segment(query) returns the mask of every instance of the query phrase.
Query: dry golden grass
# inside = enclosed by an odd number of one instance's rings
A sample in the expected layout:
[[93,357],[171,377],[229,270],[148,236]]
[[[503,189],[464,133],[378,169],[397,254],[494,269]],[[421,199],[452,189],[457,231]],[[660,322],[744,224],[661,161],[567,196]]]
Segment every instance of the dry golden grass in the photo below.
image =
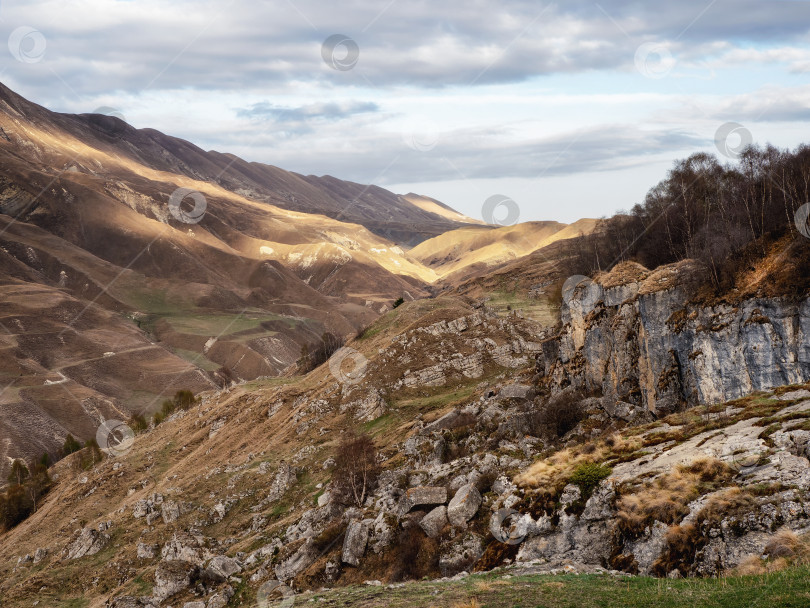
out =
[[532,487],[555,487],[563,481],[568,479],[579,466],[588,463],[603,462],[608,459],[626,453],[631,453],[642,447],[639,439],[634,437],[625,438],[617,434],[597,442],[592,442],[573,448],[565,448],[544,459],[534,463],[525,471],[515,478],[516,483],[523,486]]
[[477,591],[484,593],[489,592],[494,590],[500,586],[507,586],[511,585],[511,582],[507,580],[483,580],[475,582],[475,587]]
[[758,555],[750,555],[733,570],[733,574],[744,576],[768,574],[781,571],[792,565],[805,565],[810,563],[810,538],[806,536],[800,538],[793,532],[789,530],[782,530],[774,535],[769,541],[763,550],[763,555],[768,556],[764,559]]
[[469,598],[471,599],[464,600],[460,602],[454,602],[451,606],[451,608],[480,608],[480,604],[476,598]]
[[[673,471],[645,484],[637,490],[622,496],[617,503],[618,529],[626,536],[633,537],[643,532],[644,528],[656,521],[668,524],[675,524],[687,514],[689,510],[687,505],[701,495],[715,483],[729,481],[734,475],[733,470],[723,462],[713,459],[702,459],[685,466],[678,467]],[[718,501],[724,500],[718,497]]]
[[764,549],[763,553],[769,556],[769,558],[787,558],[804,563],[810,562],[810,538],[806,537],[799,538],[795,533],[789,530],[783,530],[774,535]]

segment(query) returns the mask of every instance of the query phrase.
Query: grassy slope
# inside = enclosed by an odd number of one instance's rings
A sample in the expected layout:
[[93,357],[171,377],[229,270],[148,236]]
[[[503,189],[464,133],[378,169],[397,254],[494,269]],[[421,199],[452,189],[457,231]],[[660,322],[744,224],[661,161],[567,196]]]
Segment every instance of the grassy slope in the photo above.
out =
[[434,606],[496,608],[646,608],[651,606],[672,608],[687,607],[748,608],[755,606],[804,607],[810,605],[810,567],[795,567],[777,573],[755,576],[726,577],[718,579],[688,579],[672,580],[643,577],[627,577],[604,574],[564,575],[509,575],[502,572],[473,575],[458,581],[413,582],[392,589],[374,586],[359,586],[301,595],[295,603],[366,608],[381,606],[395,608],[415,606],[430,608]]

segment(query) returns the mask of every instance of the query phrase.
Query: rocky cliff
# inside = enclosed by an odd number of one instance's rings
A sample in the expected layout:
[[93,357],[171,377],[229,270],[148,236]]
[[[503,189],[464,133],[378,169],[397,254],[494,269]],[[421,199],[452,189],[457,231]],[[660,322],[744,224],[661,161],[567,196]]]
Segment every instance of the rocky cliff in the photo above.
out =
[[672,412],[690,405],[716,403],[738,398],[754,391],[810,380],[810,300],[791,301],[783,298],[750,298],[731,304],[704,305],[690,302],[688,283],[698,270],[693,262],[686,261],[649,271],[636,264],[626,263],[593,280],[582,277],[565,286],[561,311],[562,328],[558,336],[544,343],[543,354],[538,364],[552,390],[571,386],[646,407],[658,413]]

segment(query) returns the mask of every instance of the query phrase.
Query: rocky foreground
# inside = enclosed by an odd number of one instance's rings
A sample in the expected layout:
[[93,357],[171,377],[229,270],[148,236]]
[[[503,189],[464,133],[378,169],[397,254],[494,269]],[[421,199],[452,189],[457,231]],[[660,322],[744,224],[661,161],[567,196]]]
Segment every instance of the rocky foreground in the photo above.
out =
[[[568,340],[579,331],[572,309],[595,288],[584,286],[563,303],[569,320],[557,334],[517,315],[497,316],[488,307],[451,298],[411,302],[383,317],[337,357],[352,362],[348,369],[332,361],[300,379],[258,381],[202,396],[197,404],[138,436],[131,447],[84,471],[66,458],[50,471],[56,483],[35,515],[3,537],[0,553],[0,588],[8,606],[53,605],[83,597],[89,606],[219,608],[302,595],[315,601],[318,588],[388,588],[425,577],[498,586],[500,580],[469,577],[470,573],[502,568],[533,568],[526,576],[553,571],[612,577],[651,575],[671,579],[712,576],[739,571],[765,572],[803,559],[801,536],[810,524],[810,385],[778,386],[779,373],[752,375],[753,366],[734,371],[772,386],[728,402],[687,408],[650,409],[649,390],[671,390],[658,379],[620,395],[609,371],[596,384],[578,369],[548,366],[549,349],[574,348],[573,356],[558,357],[563,366],[597,342],[587,337],[613,316],[645,310],[645,289],[627,293],[613,305],[604,298],[582,314],[584,339]],[[370,435],[379,449],[380,478],[360,505],[338,498],[333,484],[336,446],[352,430]],[[719,345],[726,325],[699,331]],[[803,373],[805,356],[789,346],[799,374]],[[778,327],[774,316],[750,323]],[[610,369],[621,369],[621,359],[609,355]],[[338,606],[341,591],[322,596]],[[774,370],[787,368],[774,358]]]

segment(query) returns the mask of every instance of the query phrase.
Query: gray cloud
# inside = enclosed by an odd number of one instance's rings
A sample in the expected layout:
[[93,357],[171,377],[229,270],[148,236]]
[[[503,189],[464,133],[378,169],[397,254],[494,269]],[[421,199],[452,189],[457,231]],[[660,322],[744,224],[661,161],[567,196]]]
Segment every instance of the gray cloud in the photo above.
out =
[[[21,23],[41,29],[49,44],[43,65],[8,64],[8,75],[25,86],[40,90],[46,99],[54,87],[54,72],[65,85],[61,95],[85,95],[114,90],[133,92],[166,87],[193,87],[200,90],[263,88],[270,84],[295,81],[339,85],[383,87],[402,84],[429,86],[520,81],[538,75],[608,69],[632,69],[635,50],[645,40],[665,41],[674,55],[688,58],[709,52],[714,44],[789,43],[806,41],[810,11],[809,2],[745,0],[686,0],[675,3],[640,3],[627,0],[579,1],[542,5],[529,1],[433,2],[395,2],[389,5],[352,2],[329,5],[313,0],[275,3],[238,0],[232,3],[162,2],[151,0],[129,3],[92,0],[79,4],[46,0],[3,6],[4,36]],[[333,33],[342,33],[355,39],[361,51],[356,68],[343,72],[330,69],[321,58],[320,44]]]
[[236,113],[238,117],[282,122],[337,121],[359,114],[379,112],[379,106],[372,102],[350,101],[352,102],[332,102],[311,104],[295,107],[285,107],[266,102],[257,103],[247,108],[238,109]]
[[434,149],[422,152],[409,147],[400,133],[387,133],[376,131],[359,132],[351,141],[343,142],[327,136],[315,150],[314,146],[286,145],[287,134],[267,130],[250,144],[255,156],[262,161],[302,173],[330,174],[354,181],[388,184],[479,178],[539,178],[627,168],[644,164],[657,155],[677,156],[711,144],[713,134],[698,135],[676,128],[648,131],[633,125],[612,125],[589,128],[552,137],[514,143],[502,141],[496,129],[474,129],[440,134]]
[[[334,4],[313,0],[118,1],[110,0],[29,0],[0,6],[0,53],[10,32],[22,24],[38,28],[48,40],[44,61],[25,65],[8,56],[0,65],[0,79],[34,101],[57,110],[88,112],[100,105],[118,106],[127,117],[148,113],[152,126],[219,150],[304,173],[332,174],[342,178],[384,184],[456,180],[569,176],[643,166],[655,158],[673,158],[713,146],[714,122],[804,121],[810,118],[810,96],[805,88],[777,89],[732,96],[711,80],[715,70],[789,66],[774,75],[810,70],[810,1],[686,0],[665,3],[630,0],[579,0],[540,5],[534,0],[493,0],[430,2],[423,0],[372,3],[355,0]],[[394,102],[403,91],[409,99],[444,94],[443,87],[475,99],[478,86],[530,82],[539,89],[549,75],[592,75],[594,80],[574,82],[570,95],[622,93],[613,76],[634,71],[636,50],[645,42],[661,43],[678,61],[662,88],[640,76],[627,97],[640,90],[661,95],[646,106],[636,103],[640,115],[636,123],[618,106],[580,105],[586,127],[553,136],[521,135],[521,126],[491,107],[481,107],[481,120],[471,116],[469,129],[441,126],[436,144],[423,152],[408,146],[409,135],[396,126],[410,109]],[[354,38],[360,50],[356,67],[343,71],[330,68],[320,55],[323,41],[336,32]],[[563,102],[539,108],[531,128],[545,121],[559,134],[557,123],[578,124]],[[205,121],[184,112],[187,98],[205,101]],[[703,78],[694,91],[723,99],[690,99],[689,82],[680,75]],[[441,109],[427,103],[415,109],[440,122]],[[497,94],[508,96],[525,89],[503,87]],[[733,81],[733,87],[762,85],[763,77],[749,85]],[[470,116],[477,110],[470,103],[464,109]]]

